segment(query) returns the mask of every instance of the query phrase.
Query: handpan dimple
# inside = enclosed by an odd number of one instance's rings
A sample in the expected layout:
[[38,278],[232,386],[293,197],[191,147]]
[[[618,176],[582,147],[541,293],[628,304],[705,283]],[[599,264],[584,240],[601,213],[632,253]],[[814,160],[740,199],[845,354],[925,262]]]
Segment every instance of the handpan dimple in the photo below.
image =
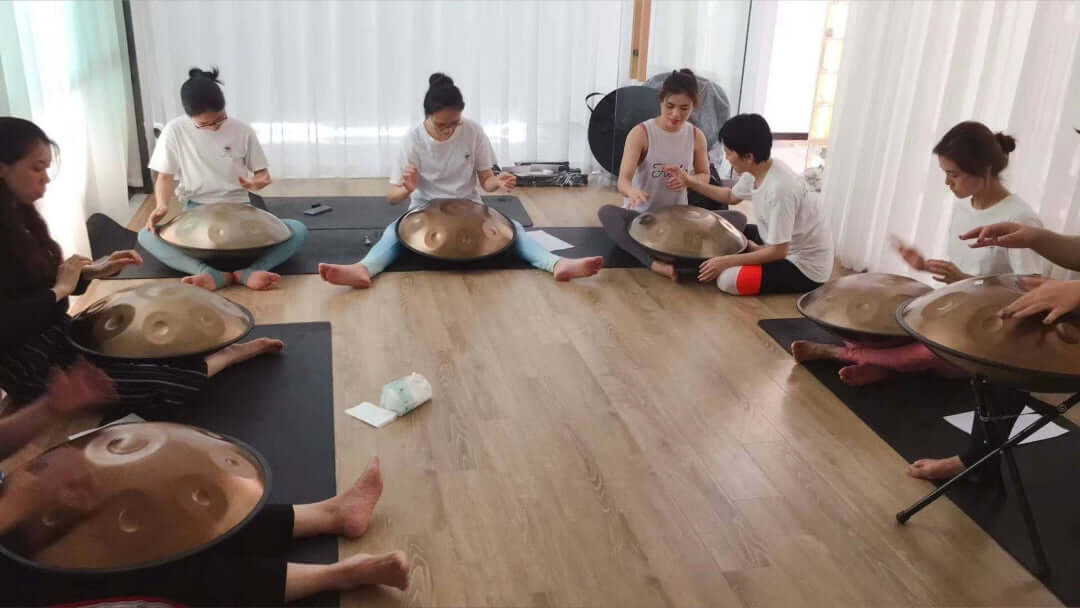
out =
[[500,213],[480,203],[464,199],[436,199],[424,206],[410,211],[399,220],[396,229],[402,244],[411,251],[434,258],[453,261],[471,261],[494,255],[506,249],[513,241],[515,237],[513,223]]
[[738,253],[746,249],[748,238],[720,215],[704,209],[687,205],[674,205],[638,215],[630,224],[627,234],[636,242],[660,258],[669,261],[676,259],[699,260]]
[[73,319],[69,327],[69,338],[78,348],[96,355],[130,359],[154,359],[187,356],[211,352],[238,340],[248,333],[253,325],[252,314],[219,294],[182,283],[172,283],[167,285],[145,285],[116,292],[96,302]]

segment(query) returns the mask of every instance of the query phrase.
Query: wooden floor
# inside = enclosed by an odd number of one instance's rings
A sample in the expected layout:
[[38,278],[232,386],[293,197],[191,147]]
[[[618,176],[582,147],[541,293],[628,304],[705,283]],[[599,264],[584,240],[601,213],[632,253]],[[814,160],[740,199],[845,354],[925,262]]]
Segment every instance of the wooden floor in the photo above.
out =
[[[349,485],[374,454],[381,457],[386,484],[376,523],[363,539],[341,543],[342,555],[402,548],[415,564],[408,592],[371,589],[345,595],[345,606],[703,606],[919,606],[1060,605],[1052,595],[951,503],[942,500],[900,528],[893,515],[931,487],[903,476],[904,461],[755,325],[760,318],[796,316],[792,297],[734,298],[707,287],[676,285],[642,269],[618,269],[575,283],[557,283],[540,271],[518,270],[464,274],[415,272],[384,274],[368,292],[325,285],[315,276],[286,276],[280,289],[262,294],[231,287],[222,293],[251,309],[259,323],[328,321],[332,322],[338,487]],[[381,385],[415,370],[433,381],[434,400],[380,431],[344,415],[343,410],[364,400],[377,401]],[[618,198],[609,188],[519,190],[537,225],[596,225],[595,209]],[[363,180],[277,182],[267,195],[377,194],[385,184]],[[135,282],[97,282],[83,303]]]

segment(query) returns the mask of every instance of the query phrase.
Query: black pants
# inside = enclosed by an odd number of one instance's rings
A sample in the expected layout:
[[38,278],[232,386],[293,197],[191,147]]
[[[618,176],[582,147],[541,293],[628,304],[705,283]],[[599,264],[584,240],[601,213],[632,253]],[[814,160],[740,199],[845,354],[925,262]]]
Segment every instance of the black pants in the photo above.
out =
[[293,507],[289,505],[268,505],[242,529],[221,543],[195,555],[167,564],[114,574],[56,574],[28,567],[0,555],[0,603],[9,606],[36,606],[123,597],[142,597],[157,598],[192,606],[278,606],[284,604],[287,562],[285,555],[291,542],[294,519]]
[[1007,417],[1005,419],[988,423],[981,421],[977,411],[973,423],[971,437],[967,448],[959,456],[965,466],[970,466],[1007,440],[1015,423],[1015,417],[1021,413],[1030,398],[1026,392],[989,384],[986,388],[986,398],[991,401],[990,409],[991,415]]
[[[641,212],[613,205],[605,205],[599,210],[598,215],[605,232],[613,242],[626,252],[630,254],[644,266],[648,268],[656,259],[649,250],[639,244],[629,236],[628,231],[630,224]],[[715,211],[739,230],[744,230],[747,225],[747,217],[739,211]],[[692,267],[695,280],[697,275],[697,264],[676,264],[678,270],[684,268],[688,270]]]

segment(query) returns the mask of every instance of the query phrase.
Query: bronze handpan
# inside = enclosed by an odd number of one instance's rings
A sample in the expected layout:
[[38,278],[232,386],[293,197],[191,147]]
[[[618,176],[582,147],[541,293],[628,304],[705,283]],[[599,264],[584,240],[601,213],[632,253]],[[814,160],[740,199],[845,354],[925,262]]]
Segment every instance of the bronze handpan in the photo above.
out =
[[177,247],[192,257],[209,262],[223,269],[236,269],[249,264],[262,255],[266,250],[291,238],[293,232],[280,219],[268,212],[245,203],[217,203],[198,206],[181,214],[161,227],[158,235],[166,242]]
[[801,314],[831,332],[848,341],[874,346],[887,346],[904,344],[912,341],[910,335],[901,328],[896,319],[896,309],[909,300],[931,291],[931,287],[908,277],[882,273],[861,273],[847,276],[828,282],[799,298],[797,308]]
[[11,474],[0,497],[0,550],[10,557],[37,568],[67,572],[114,572],[169,562],[204,549],[224,539],[243,526],[265,505],[270,489],[270,472],[264,459],[250,447],[238,441],[191,426],[159,422],[140,422],[108,426],[50,449]]
[[252,315],[247,309],[213,292],[179,282],[164,284],[146,284],[116,292],[99,300],[71,320],[68,337],[77,348],[94,355],[127,359],[158,359],[203,354],[217,350],[239,340],[249,333],[254,324]]
[[408,212],[399,219],[397,227],[398,236],[405,247],[419,254],[442,260],[453,261],[471,261],[493,256],[506,250],[515,240],[515,230],[512,222],[499,212],[483,204],[464,199],[435,199],[426,205]]
[[1018,275],[980,276],[957,282],[914,299],[897,310],[897,319],[902,328],[941,357],[974,374],[990,381],[1036,392],[1076,392],[1080,386],[1080,324],[1075,316],[1069,315],[1050,325],[1044,324],[1040,315],[1021,319],[1000,317],[999,311],[1024,293],[1023,277]]
[[628,229],[629,236],[659,258],[668,261],[678,258],[682,259],[699,260],[742,252],[747,246],[747,237],[720,215],[699,207],[687,205],[675,205],[642,213],[633,220]]

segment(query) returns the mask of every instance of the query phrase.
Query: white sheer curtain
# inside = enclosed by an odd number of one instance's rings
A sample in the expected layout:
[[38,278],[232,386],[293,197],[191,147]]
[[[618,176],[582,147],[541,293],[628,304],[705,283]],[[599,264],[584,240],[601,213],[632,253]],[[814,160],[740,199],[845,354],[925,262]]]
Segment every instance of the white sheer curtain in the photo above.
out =
[[158,125],[182,113],[178,90],[191,66],[220,66],[229,114],[253,125],[266,149],[273,174],[282,177],[362,177],[386,175],[403,133],[423,120],[422,101],[430,73],[441,70],[455,79],[466,100],[465,116],[482,123],[493,141],[499,161],[566,160],[587,169],[594,163],[586,138],[589,114],[583,99],[589,92],[613,90],[629,67],[628,47],[622,43],[632,21],[632,3],[625,0],[587,1],[365,2],[134,2],[132,10],[147,120]]
[[683,68],[689,68],[699,75],[719,84],[727,94],[734,112],[740,99],[751,4],[749,0],[663,0],[652,3],[647,70],[648,76]]
[[1072,2],[872,0],[852,2],[833,116],[823,196],[836,239],[841,263],[850,268],[912,274],[886,244],[890,232],[936,257],[944,254],[949,217],[954,200],[930,150],[944,132],[961,120],[977,120],[1017,138],[1017,145],[1004,176],[1008,187],[1032,205],[1050,229],[1080,234],[1080,136],[1072,129],[1080,124],[1080,3]]
[[2,79],[0,91],[0,113],[34,120],[60,147],[60,157],[54,165],[54,179],[39,207],[53,235],[66,253],[90,254],[84,219],[94,212],[104,213],[123,223],[128,219],[127,174],[129,147],[134,122],[125,38],[118,0],[54,1],[0,2],[0,60]]

